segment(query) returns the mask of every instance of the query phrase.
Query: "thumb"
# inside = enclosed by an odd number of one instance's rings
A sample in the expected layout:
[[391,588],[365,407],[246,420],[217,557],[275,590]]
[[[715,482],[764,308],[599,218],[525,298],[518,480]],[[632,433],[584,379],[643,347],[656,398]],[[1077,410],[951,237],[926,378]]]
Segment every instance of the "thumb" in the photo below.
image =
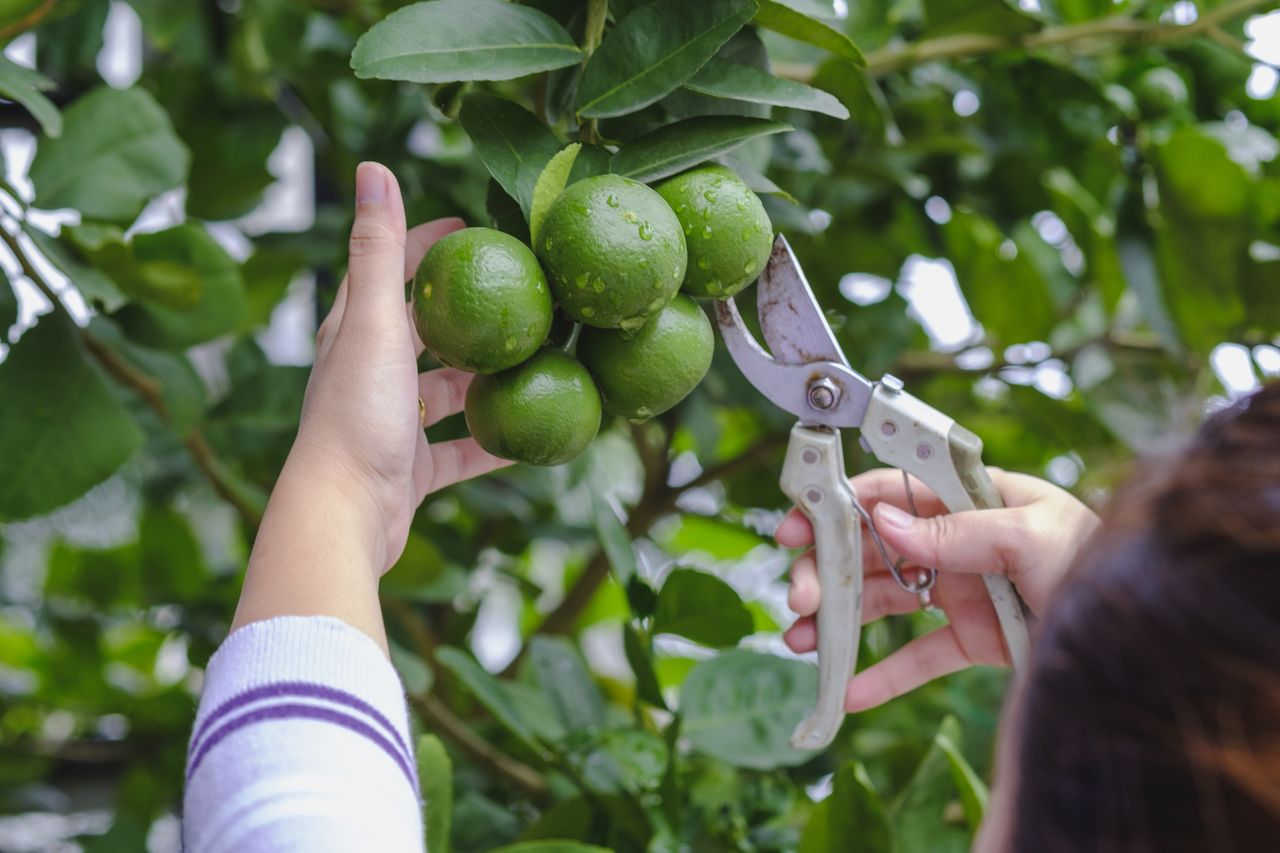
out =
[[378,163],[364,162],[357,167],[355,216],[349,240],[348,297],[345,319],[359,323],[402,322],[404,314],[404,262],[406,231],[403,203],[398,184],[390,171]]
[[912,564],[933,567],[945,572],[970,573],[998,572],[1002,574],[1016,573],[1021,560],[1021,549],[1026,537],[1016,514],[1018,509],[992,509],[943,514],[926,518],[918,518],[883,500],[874,507],[873,514],[878,532],[886,544]]

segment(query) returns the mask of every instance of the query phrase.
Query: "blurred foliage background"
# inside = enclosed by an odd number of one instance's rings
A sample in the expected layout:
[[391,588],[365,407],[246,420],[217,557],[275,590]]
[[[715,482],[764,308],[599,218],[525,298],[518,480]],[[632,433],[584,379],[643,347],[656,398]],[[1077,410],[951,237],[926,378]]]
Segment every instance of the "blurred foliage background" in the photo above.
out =
[[[521,227],[455,114],[464,89],[514,99],[569,139],[575,68],[469,87],[355,79],[348,62],[357,37],[402,4],[385,0],[8,0],[0,4],[0,140],[6,173],[0,194],[0,813],[0,850],[175,850],[184,752],[204,663],[226,633],[255,524],[295,429],[314,329],[342,271],[355,163],[372,158],[391,166],[405,187],[411,224],[445,214]],[[795,131],[750,140],[726,157],[763,194],[776,226],[790,237],[853,365],[872,378],[887,372],[985,438],[988,463],[1048,477],[1098,504],[1137,454],[1159,449],[1224,400],[1280,373],[1280,98],[1276,91],[1280,17],[1261,0],[1022,0],[762,0],[753,23],[725,48],[836,96],[850,119],[675,91],[647,109],[599,124],[604,139],[625,141],[672,120],[723,113],[784,119]],[[677,409],[647,424],[609,423],[586,456],[561,469],[515,469],[432,496],[417,515],[406,553],[385,581],[392,649],[420,723],[432,850],[476,851],[554,837],[564,850],[964,851],[982,814],[1004,674],[964,672],[849,720],[832,748],[816,756],[792,751],[786,737],[813,700],[814,668],[781,648],[788,555],[768,539],[784,505],[775,482],[790,419],[761,399],[720,352],[706,382]],[[866,628],[862,666],[937,623],[920,613]],[[588,7],[577,0],[529,0],[581,41]],[[645,3],[612,0],[611,22]],[[850,465],[869,464],[851,444]]]

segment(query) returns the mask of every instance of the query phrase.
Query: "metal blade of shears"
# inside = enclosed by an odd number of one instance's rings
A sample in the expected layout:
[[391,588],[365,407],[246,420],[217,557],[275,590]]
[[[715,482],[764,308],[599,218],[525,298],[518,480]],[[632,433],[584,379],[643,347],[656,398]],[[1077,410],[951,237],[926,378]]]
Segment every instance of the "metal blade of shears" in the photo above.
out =
[[776,361],[786,364],[807,364],[817,362],[834,362],[849,367],[849,363],[836,340],[827,319],[785,237],[779,233],[774,242],[770,258],[757,283],[757,309],[764,340]]

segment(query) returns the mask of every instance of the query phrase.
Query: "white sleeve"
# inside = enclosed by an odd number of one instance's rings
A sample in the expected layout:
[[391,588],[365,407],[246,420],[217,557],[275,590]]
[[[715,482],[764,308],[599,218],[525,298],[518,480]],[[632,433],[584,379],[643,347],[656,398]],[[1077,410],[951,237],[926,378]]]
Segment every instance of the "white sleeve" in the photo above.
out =
[[289,616],[252,623],[232,633],[210,660],[187,758],[183,829],[186,853],[261,853],[265,851],[333,851],[376,850],[388,853],[421,853],[424,843],[418,783],[402,683],[381,649],[368,636],[335,618]]

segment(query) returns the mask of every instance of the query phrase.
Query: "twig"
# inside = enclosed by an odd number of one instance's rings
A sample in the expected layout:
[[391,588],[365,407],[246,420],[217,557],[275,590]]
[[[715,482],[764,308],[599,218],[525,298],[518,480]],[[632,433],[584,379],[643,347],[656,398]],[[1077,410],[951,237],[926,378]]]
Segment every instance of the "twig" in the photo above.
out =
[[[132,390],[164,421],[172,426],[172,415],[163,395],[163,386],[158,380],[138,368],[86,329],[76,326],[78,335],[86,350],[112,378]],[[202,432],[198,427],[192,427],[183,440],[198,467],[216,493],[234,507],[246,523],[256,528],[262,520],[262,511],[254,502],[240,491]],[[60,296],[37,269],[15,235],[6,228],[0,227],[0,237],[22,268],[24,274],[50,301],[56,311],[69,321],[75,322]]]

